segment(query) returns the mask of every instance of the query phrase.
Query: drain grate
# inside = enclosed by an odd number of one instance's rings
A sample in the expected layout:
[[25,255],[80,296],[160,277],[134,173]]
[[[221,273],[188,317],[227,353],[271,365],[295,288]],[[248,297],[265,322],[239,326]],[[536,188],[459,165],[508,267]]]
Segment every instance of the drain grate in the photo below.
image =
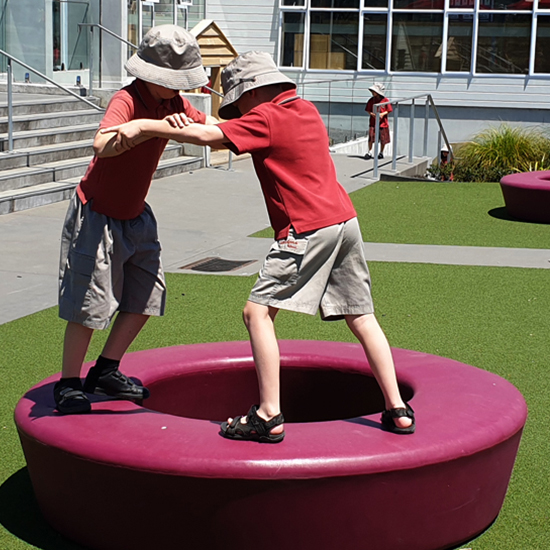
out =
[[246,260],[242,261],[236,260],[228,260],[216,257],[208,257],[210,258],[205,258],[178,268],[182,269],[206,272],[224,272],[233,271],[255,262],[255,260]]

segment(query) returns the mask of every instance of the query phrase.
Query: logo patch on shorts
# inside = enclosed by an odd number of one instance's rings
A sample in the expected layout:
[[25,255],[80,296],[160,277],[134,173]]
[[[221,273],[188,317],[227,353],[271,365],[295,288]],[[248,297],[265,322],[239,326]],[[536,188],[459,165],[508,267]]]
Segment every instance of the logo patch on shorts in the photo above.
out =
[[277,242],[277,248],[281,251],[289,252],[295,254],[302,255],[305,253],[307,246],[307,240],[303,239],[298,240],[290,236]]

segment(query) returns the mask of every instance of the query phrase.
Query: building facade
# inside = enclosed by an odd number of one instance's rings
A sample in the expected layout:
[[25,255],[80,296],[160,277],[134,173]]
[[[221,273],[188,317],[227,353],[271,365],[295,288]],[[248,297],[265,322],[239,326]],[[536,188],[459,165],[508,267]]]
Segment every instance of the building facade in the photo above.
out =
[[[430,93],[438,107],[451,141],[462,141],[478,130],[502,121],[524,125],[550,125],[550,0],[258,0],[253,3],[241,0],[0,0],[0,47],[62,83],[73,83],[79,71],[86,80],[92,54],[94,86],[118,88],[128,78],[122,66],[133,49],[107,33],[83,25],[97,23],[136,45],[152,24],[175,23],[191,30],[202,18],[214,20],[237,51],[264,50],[272,54],[282,70],[298,83],[300,93],[315,102],[324,116],[329,114],[353,135],[364,133],[364,106],[369,96],[368,87],[375,81],[384,83],[390,100]],[[24,70],[15,70],[16,79],[22,80]],[[0,71],[5,70],[5,61],[2,57]]]

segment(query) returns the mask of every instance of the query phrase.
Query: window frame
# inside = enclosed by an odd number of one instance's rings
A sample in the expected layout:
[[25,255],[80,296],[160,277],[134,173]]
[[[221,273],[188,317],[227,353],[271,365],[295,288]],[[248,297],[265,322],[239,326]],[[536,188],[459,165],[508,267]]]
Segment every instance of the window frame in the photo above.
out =
[[[367,7],[368,0],[359,0],[358,8],[320,7],[312,6],[312,0],[301,0],[301,5],[285,6],[283,0],[279,0],[279,24],[277,58],[278,66],[285,70],[313,73],[335,73],[350,74],[357,73],[376,76],[411,75],[442,75],[490,78],[547,78],[550,73],[535,73],[535,62],[538,22],[538,15],[550,16],[550,8],[539,9],[539,0],[534,0],[530,10],[482,9],[482,0],[474,0],[472,6],[451,7],[451,0],[444,0],[442,8],[418,9],[394,8],[394,0],[388,0],[388,7]],[[531,15],[528,68],[526,73],[484,73],[477,70],[477,59],[481,16],[490,15]],[[437,13],[443,14],[441,45],[441,63],[439,71],[397,71],[391,69],[391,56],[393,45],[394,13],[432,14]],[[358,14],[357,58],[355,69],[336,69],[310,68],[311,20],[312,12],[334,12],[339,13],[348,12]],[[470,71],[447,70],[447,62],[450,15],[472,15],[472,37]],[[369,14],[387,14],[385,65],[384,69],[364,69],[362,65],[364,32],[364,16]],[[279,64],[283,57],[282,25],[285,12],[304,13],[304,35],[302,66],[287,67]]]

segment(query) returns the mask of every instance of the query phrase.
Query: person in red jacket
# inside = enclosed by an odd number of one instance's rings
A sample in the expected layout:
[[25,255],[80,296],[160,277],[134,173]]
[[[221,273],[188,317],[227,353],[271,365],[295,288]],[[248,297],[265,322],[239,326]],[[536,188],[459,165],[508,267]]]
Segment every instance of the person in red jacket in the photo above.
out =
[[[148,397],[148,390],[125,376],[118,368],[122,357],[149,317],[163,314],[166,292],[155,217],[145,200],[157,165],[167,143],[163,138],[142,138],[132,150],[117,149],[114,136],[97,132],[93,145],[95,154],[70,203],[63,228],[60,264],[59,314],[67,323],[64,342],[61,379],[54,385],[54,398],[57,410],[65,414],[90,412],[91,406],[87,393],[136,400]],[[126,69],[136,79],[113,96],[99,126],[103,128],[138,118],[162,119],[175,113],[182,113],[179,119],[201,123],[218,122],[192,107],[190,103],[180,95],[179,90],[196,89],[209,81],[202,64],[198,43],[190,33],[173,24],[150,28],[136,52],[126,63]],[[116,318],[102,352],[82,385],[80,371],[94,330],[107,328],[116,314]]]
[[390,143],[390,139],[388,115],[393,111],[392,107],[385,95],[385,87],[380,83],[376,83],[368,89],[372,95],[366,105],[365,110],[369,115],[368,144],[368,151],[364,158],[368,160],[373,158],[371,153],[375,140],[375,135],[376,113],[373,105],[384,103],[379,109],[379,118],[380,122],[379,127],[379,134],[380,150],[378,155],[378,159],[382,159],[384,150],[386,144]]
[[268,53],[252,51],[237,57],[222,71],[222,84],[225,94],[219,110],[220,118],[228,120],[216,126],[187,124],[176,115],[165,120],[137,120],[102,131],[116,133],[116,141],[121,149],[131,148],[145,136],[155,136],[220,148],[225,147],[237,154],[250,153],[262,188],[275,238],[243,311],[244,321],[249,333],[260,388],[260,403],[251,407],[247,415],[229,419],[221,425],[222,436],[233,439],[278,443],[285,437],[284,419],[280,409],[280,360],[274,322],[280,309],[315,315],[319,310],[322,320],[344,319],[365,350],[370,365],[383,393],[386,406],[381,418],[384,429],[403,434],[415,432],[415,421],[413,409],[402,400],[398,386],[390,346],[374,314],[369,273],[364,254],[362,238],[354,207],[347,193],[337,180],[335,168],[329,152],[329,139],[321,116],[313,104],[296,96],[296,84],[280,72]]

